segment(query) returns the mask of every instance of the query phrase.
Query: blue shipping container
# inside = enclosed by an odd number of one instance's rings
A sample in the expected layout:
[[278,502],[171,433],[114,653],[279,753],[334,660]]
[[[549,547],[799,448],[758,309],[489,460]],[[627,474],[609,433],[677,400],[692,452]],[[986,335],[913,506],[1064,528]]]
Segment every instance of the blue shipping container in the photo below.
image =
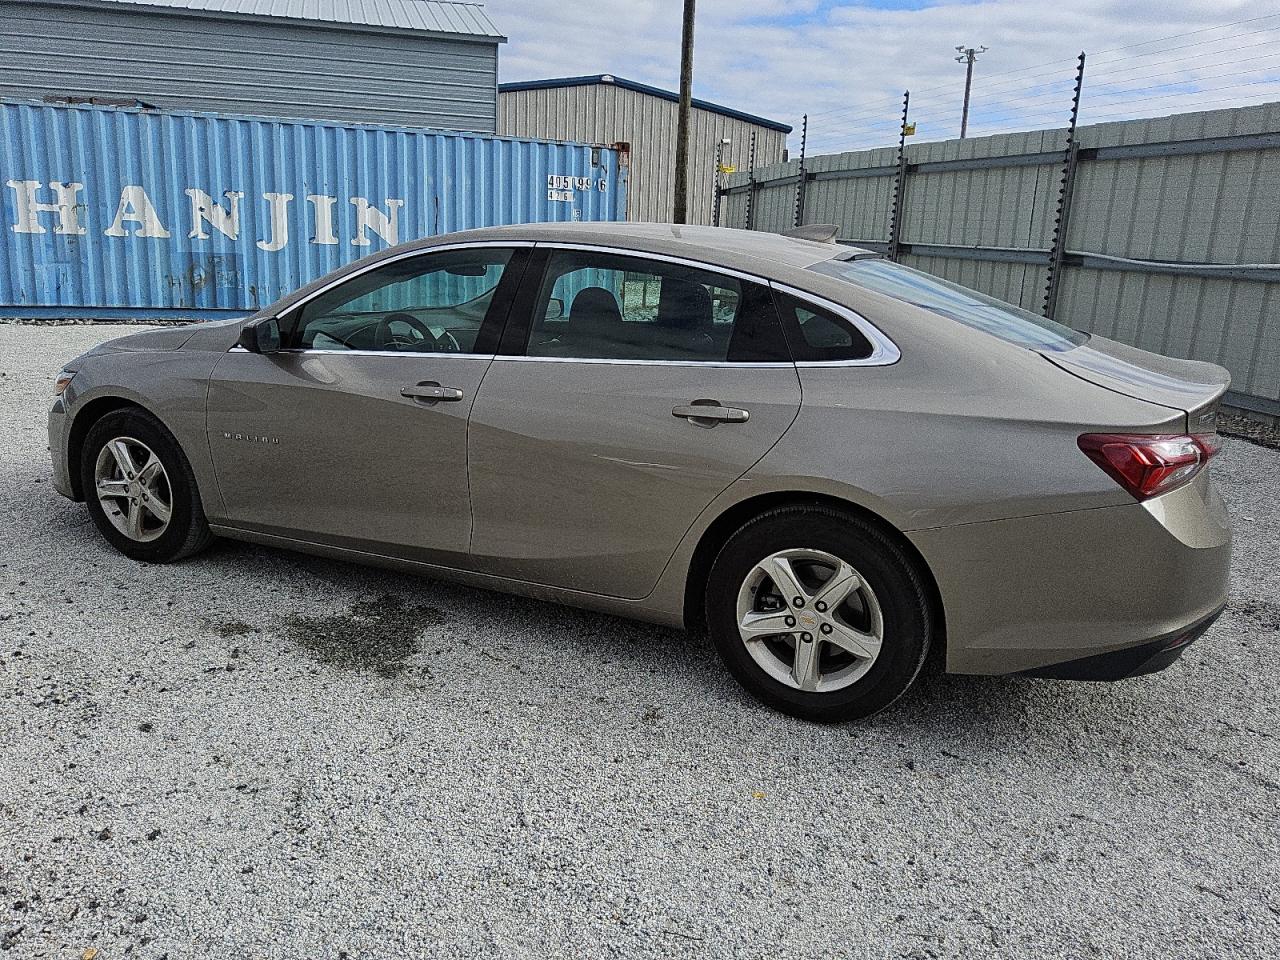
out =
[[408,129],[133,109],[0,102],[0,317],[214,318],[252,311],[350,261],[402,241],[470,228],[513,223],[626,218],[626,154],[605,147]]

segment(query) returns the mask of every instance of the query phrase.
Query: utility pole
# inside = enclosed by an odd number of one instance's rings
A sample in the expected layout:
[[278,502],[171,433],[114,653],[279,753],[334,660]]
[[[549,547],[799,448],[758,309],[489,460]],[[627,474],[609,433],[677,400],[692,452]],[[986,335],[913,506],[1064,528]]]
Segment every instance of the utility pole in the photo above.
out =
[[676,148],[673,208],[673,223],[687,223],[688,179],[688,150],[693,62],[694,24],[695,0],[684,0],[678,122]]
[[966,64],[966,74],[960,135],[961,140],[965,138],[967,133],[967,123],[969,110],[971,86],[973,73],[973,65],[978,55],[987,51],[989,47],[967,48],[961,44],[954,48],[961,54],[954,58],[957,62]]

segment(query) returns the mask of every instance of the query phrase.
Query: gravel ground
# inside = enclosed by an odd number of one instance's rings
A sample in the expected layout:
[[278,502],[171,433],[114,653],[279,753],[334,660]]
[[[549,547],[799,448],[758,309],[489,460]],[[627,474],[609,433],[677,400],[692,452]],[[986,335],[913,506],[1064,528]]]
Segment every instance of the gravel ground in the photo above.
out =
[[1232,606],[1210,633],[1166,673],[1110,686],[931,675],[895,710],[866,724],[827,729],[786,719],[748,701],[702,644],[678,633],[563,608],[229,542],[177,567],[139,566],[106,548],[84,512],[51,490],[44,421],[53,376],[63,361],[123,327],[0,327],[0,955],[19,957],[177,958],[670,956],[797,957],[1273,957],[1280,937],[1280,737],[1277,727],[1280,623],[1280,452],[1230,439],[1216,467],[1238,527]]
[[1222,414],[1219,418],[1219,432],[1249,441],[1274,450],[1280,450],[1280,426],[1276,426],[1239,414],[1230,415]]

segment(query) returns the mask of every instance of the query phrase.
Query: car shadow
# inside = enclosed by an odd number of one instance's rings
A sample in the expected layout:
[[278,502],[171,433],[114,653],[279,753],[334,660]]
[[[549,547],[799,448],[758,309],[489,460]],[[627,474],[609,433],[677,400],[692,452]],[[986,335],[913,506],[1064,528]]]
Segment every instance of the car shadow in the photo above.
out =
[[[406,673],[417,635],[425,628],[448,635],[451,624],[465,625],[466,644],[489,648],[489,659],[527,655],[533,642],[536,656],[563,656],[589,663],[607,658],[617,670],[664,674],[704,692],[711,710],[727,706],[749,717],[778,718],[771,710],[757,703],[727,674],[706,637],[651,624],[430,578],[279,549],[223,540],[190,563],[207,563],[238,574],[279,578],[286,569],[315,580],[328,604],[340,597],[348,609],[326,615],[282,615],[266,628],[318,662],[395,679]],[[1083,702],[1096,698],[1099,685],[1058,683],[1013,676],[999,677],[946,674],[940,656],[931,656],[913,688],[893,708],[859,725],[888,735],[909,731],[912,739],[955,740],[958,731],[991,730],[999,737],[1014,736],[1032,714],[1039,725],[1053,725],[1045,711],[1078,718]],[[802,722],[780,718],[786,725]],[[422,646],[440,646],[435,639]],[[975,739],[966,737],[971,752]]]

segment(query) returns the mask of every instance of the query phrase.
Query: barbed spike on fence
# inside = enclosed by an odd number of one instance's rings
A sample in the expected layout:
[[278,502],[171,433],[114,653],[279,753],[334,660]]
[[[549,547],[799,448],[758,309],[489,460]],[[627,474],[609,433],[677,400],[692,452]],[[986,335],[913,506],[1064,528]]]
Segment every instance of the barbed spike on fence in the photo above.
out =
[[1048,262],[1043,312],[1046,317],[1052,319],[1056,310],[1066,246],[1074,175],[1078,153],[1076,142],[1076,133],[1086,58],[1086,54],[1082,50],[1078,59],[1063,165]]
[[909,90],[904,91],[902,112],[899,133],[898,154],[889,232],[888,255],[891,260],[897,261],[899,257],[901,222],[903,218],[903,209],[906,168],[905,155],[905,144],[910,96]]
[[793,221],[793,227],[798,227],[802,224],[806,187],[806,172],[805,163],[806,159],[807,127],[808,118],[807,113],[802,116],[802,126],[799,161],[799,167]]

